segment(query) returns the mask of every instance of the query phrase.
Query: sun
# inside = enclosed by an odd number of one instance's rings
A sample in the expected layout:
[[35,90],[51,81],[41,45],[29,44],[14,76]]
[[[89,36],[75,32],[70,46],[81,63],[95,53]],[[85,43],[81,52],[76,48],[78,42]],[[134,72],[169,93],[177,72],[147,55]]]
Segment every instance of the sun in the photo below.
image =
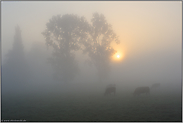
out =
[[119,61],[123,60],[124,56],[124,53],[118,51],[118,52],[114,54],[112,58],[114,60],[112,61],[121,62]]

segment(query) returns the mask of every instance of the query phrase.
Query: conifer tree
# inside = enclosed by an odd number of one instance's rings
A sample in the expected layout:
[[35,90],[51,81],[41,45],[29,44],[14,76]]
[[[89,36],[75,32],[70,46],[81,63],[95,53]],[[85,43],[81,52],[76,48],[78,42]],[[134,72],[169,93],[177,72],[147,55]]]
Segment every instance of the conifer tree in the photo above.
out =
[[8,54],[5,56],[7,56],[7,60],[5,62],[2,67],[2,84],[5,86],[11,86],[11,89],[15,83],[20,85],[27,82],[29,74],[28,73],[28,67],[25,56],[24,48],[22,40],[20,27],[17,25],[15,28],[15,34],[14,39],[13,46],[11,50],[9,50]]

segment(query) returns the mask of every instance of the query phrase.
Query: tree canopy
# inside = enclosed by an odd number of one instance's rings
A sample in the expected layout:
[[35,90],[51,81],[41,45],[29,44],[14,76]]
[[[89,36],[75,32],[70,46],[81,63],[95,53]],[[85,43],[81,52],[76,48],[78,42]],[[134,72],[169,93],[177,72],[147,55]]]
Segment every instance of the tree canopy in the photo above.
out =
[[88,54],[92,63],[95,65],[98,71],[100,81],[107,76],[110,70],[110,64],[109,66],[111,56],[115,53],[115,51],[111,46],[111,44],[114,40],[114,42],[119,43],[118,37],[116,35],[113,31],[111,25],[107,23],[107,22],[103,14],[93,13],[93,17],[91,20],[91,24],[84,18],[86,17],[80,17],[76,15],[70,14],[53,16],[46,25],[46,30],[41,34],[43,34],[45,38],[46,44],[48,47],[52,47],[53,51],[53,56],[49,59],[51,64],[52,64],[55,71],[54,76],[54,78],[58,80],[69,81],[73,79],[77,73],[78,71],[78,67],[77,62],[75,59],[75,51],[82,50],[84,54]]
[[62,16],[58,15],[59,16],[53,16],[51,20],[45,25],[47,26],[46,30],[42,33],[45,37],[46,42],[47,46],[49,46],[53,48],[53,54],[52,58],[49,59],[51,64],[52,64],[55,71],[54,76],[55,79],[65,81],[69,81],[73,79],[77,73],[78,69],[77,63],[75,60],[74,51],[78,51],[81,47],[80,42],[85,39],[87,35],[85,32],[89,29],[88,24],[84,17],[79,17],[76,15],[71,14],[67,14]]
[[111,25],[107,23],[105,16],[102,14],[94,13],[92,18],[91,20],[92,24],[90,26],[91,30],[87,38],[83,43],[83,44],[85,47],[85,49],[83,51],[84,53],[88,53],[89,57],[90,57],[92,62],[96,67],[98,70],[99,78],[101,82],[102,80],[102,79],[107,77],[109,75],[110,69],[110,64],[109,66],[111,56],[116,52],[112,47],[111,44],[112,42],[116,42],[118,45],[119,41],[118,38],[114,32],[113,33],[112,27]]

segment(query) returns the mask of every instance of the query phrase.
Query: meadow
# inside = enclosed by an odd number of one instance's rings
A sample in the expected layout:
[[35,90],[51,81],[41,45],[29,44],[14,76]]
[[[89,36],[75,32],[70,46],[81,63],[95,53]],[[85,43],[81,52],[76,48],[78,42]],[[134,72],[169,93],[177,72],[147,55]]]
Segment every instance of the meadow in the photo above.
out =
[[2,121],[9,120],[38,121],[36,122],[57,121],[121,121],[119,122],[128,121],[161,121],[159,122],[172,121],[170,122],[182,121],[182,96],[180,92],[162,91],[154,90],[156,91],[151,91],[150,95],[143,94],[139,96],[134,97],[131,91],[123,90],[118,89],[116,95],[111,94],[111,95],[103,96],[104,90],[100,89],[94,91],[88,89],[84,90],[73,90],[71,91],[34,91],[27,93],[16,93],[2,94],[1,107],[2,108],[1,115]]

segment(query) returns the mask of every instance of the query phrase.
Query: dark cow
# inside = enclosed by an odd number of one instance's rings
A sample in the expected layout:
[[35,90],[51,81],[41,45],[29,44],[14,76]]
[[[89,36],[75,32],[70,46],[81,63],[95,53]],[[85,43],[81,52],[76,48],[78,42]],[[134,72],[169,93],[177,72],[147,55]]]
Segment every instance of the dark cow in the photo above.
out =
[[156,88],[160,86],[160,83],[155,83],[150,87],[152,88]]
[[133,94],[135,95],[133,96],[137,95],[144,94],[142,93],[150,94],[150,88],[148,87],[139,87],[137,88],[136,88]]
[[104,95],[108,95],[112,93],[114,93],[114,96],[116,92],[116,88],[114,84],[110,84],[112,85],[108,85],[105,91]]

